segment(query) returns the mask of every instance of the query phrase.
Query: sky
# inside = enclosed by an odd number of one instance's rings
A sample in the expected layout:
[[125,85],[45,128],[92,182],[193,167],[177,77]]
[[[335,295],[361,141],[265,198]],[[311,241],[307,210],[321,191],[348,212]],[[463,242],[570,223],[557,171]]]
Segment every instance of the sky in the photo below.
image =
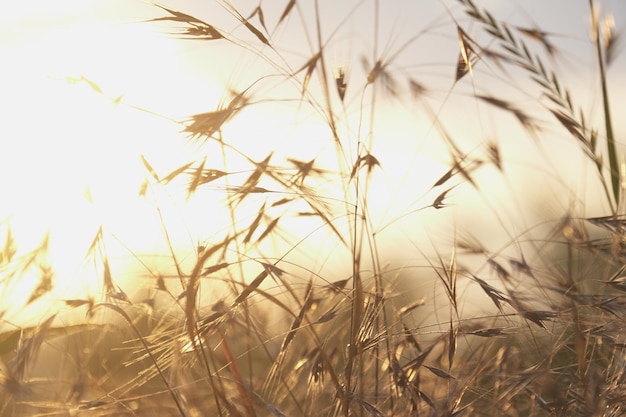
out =
[[[55,271],[55,287],[45,302],[80,297],[103,291],[92,265],[83,258],[101,226],[107,235],[107,251],[122,289],[130,292],[134,281],[123,277],[145,273],[136,258],[149,262],[167,254],[162,221],[175,247],[188,252],[228,220],[222,209],[223,196],[218,191],[200,195],[189,203],[183,187],[156,188],[145,199],[137,196],[148,176],[142,157],[163,175],[198,157],[199,150],[185,138],[179,122],[194,114],[214,110],[229,99],[229,91],[250,87],[251,97],[261,103],[225,126],[225,135],[259,161],[273,151],[277,156],[296,155],[304,160],[312,154],[329,166],[336,163],[327,129],[315,108],[286,100],[298,96],[297,88],[283,77],[259,77],[301,67],[317,50],[313,2],[303,2],[286,21],[276,24],[287,2],[260,2],[278,54],[255,46],[267,59],[223,41],[184,41],[166,33],[177,28],[170,22],[146,22],[168,14],[149,2],[122,0],[62,0],[54,2],[34,1],[8,3],[0,16],[0,110],[4,116],[0,129],[0,191],[0,234],[11,232],[23,254],[49,236],[48,257]],[[453,73],[459,47],[453,17],[467,24],[456,2],[435,0],[387,2],[376,10],[374,0],[347,2],[319,1],[323,35],[331,66],[345,68],[350,76],[346,108],[341,110],[347,137],[372,136],[371,152],[381,160],[381,179],[371,184],[372,214],[381,233],[385,230],[391,263],[398,254],[393,242],[404,239],[409,249],[439,233],[431,214],[404,217],[430,202],[430,188],[449,166],[449,157],[431,119],[419,105],[411,104],[407,85],[399,84],[398,98],[381,91],[374,122],[360,106],[361,90],[349,87],[363,84],[366,74],[362,61],[371,67],[378,56],[390,61],[390,72],[415,79],[431,88],[426,102],[450,131],[468,149],[491,135],[515,144],[500,150],[511,166],[504,180],[493,180],[495,170],[480,174],[489,192],[467,201],[462,186],[449,194],[465,207],[449,216],[436,213],[443,223],[473,224],[477,230],[492,227],[494,214],[484,215],[485,204],[494,211],[496,196],[510,193],[522,176],[529,181],[549,175],[551,185],[530,188],[516,200],[496,204],[510,216],[520,216],[519,223],[504,226],[504,239],[521,232],[546,214],[555,216],[571,202],[567,194],[550,206],[539,204],[565,183],[588,200],[601,199],[589,173],[570,161],[580,157],[563,138],[563,133],[553,126],[547,131],[554,140],[542,142],[540,154],[511,118],[489,110],[475,111],[474,93],[489,94],[508,88],[521,106],[533,106],[523,83],[503,78],[480,84],[481,77],[493,77],[494,69],[476,66],[476,82],[454,83]],[[519,26],[547,28],[564,51],[554,63],[585,110],[599,118],[599,92],[589,64],[594,59],[588,48],[588,1],[476,1],[481,6]],[[259,45],[254,36],[235,20],[223,3],[187,1],[161,3],[216,25],[241,45]],[[0,280],[0,299],[17,306],[26,301],[38,279],[24,277],[19,283]],[[623,108],[626,63],[623,53],[609,69],[613,109]],[[602,1],[602,10],[612,12],[618,31],[626,27],[626,2]],[[39,307],[30,309],[31,318],[18,307],[5,313],[4,319],[13,324],[30,323],[41,314]],[[243,12],[252,13],[258,1],[234,2]],[[625,122],[615,113],[618,139],[626,134]],[[309,86],[312,96],[321,97],[315,74]],[[479,42],[487,39],[475,25],[467,25]],[[312,234],[311,246],[323,246],[323,235]],[[58,304],[49,304],[46,311],[56,311]],[[261,101],[268,96],[282,100]]]

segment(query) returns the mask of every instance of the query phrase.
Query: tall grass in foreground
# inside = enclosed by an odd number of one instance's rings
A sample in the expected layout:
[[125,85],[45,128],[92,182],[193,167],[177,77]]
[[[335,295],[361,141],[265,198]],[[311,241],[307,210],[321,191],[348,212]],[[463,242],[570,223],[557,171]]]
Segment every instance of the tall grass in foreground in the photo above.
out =
[[[106,300],[66,300],[67,306],[87,312],[86,325],[54,326],[54,315],[35,327],[0,334],[1,376],[0,415],[351,416],[617,416],[625,414],[624,320],[625,232],[623,175],[611,122],[607,68],[614,57],[616,34],[608,27],[601,31],[600,15],[589,2],[602,98],[603,125],[597,130],[549,64],[558,58],[548,31],[506,24],[470,0],[458,0],[445,24],[430,26],[393,50],[379,51],[377,35],[382,4],[374,0],[360,6],[374,8],[372,49],[364,60],[364,72],[331,61],[333,36],[324,37],[325,10],[318,1],[302,4],[292,0],[277,8],[239,9],[228,2],[219,2],[235,24],[189,15],[170,7],[156,6],[159,16],[151,21],[175,26],[179,36],[243,51],[260,69],[246,87],[232,86],[220,106],[180,122],[191,146],[197,147],[198,159],[162,173],[144,157],[147,179],[140,191],[147,199],[156,189],[184,184],[189,199],[221,195],[224,211],[214,227],[187,258],[171,247],[171,270],[152,272],[148,298],[132,301],[116,283],[109,264],[102,228],[87,253],[102,276]],[[453,96],[463,83],[470,86],[472,107],[494,108],[517,122],[540,149],[550,128],[577,144],[596,174],[589,187],[602,189],[605,212],[590,218],[571,210],[515,236],[505,246],[494,249],[469,235],[464,224],[456,224],[457,237],[436,241],[434,253],[407,240],[393,243],[416,253],[413,263],[389,266],[384,229],[432,211],[442,215],[454,204],[457,190],[489,199],[490,189],[482,184],[485,169],[506,177],[506,161],[498,141],[470,145],[454,137],[437,109],[446,107],[447,97],[432,107],[426,97],[433,92],[414,72],[395,68],[396,60],[425,33],[443,30],[455,39],[457,61],[445,66],[453,87],[444,93]],[[375,180],[387,167],[375,151],[385,139],[375,127],[383,105],[393,100],[418,102],[443,141],[448,166],[416,194],[416,202],[389,222],[380,223],[373,213]],[[306,158],[282,154],[280,149],[250,152],[239,138],[228,136],[228,126],[249,112],[278,104],[326,123],[321,151]],[[41,284],[27,302],[41,297],[53,285],[45,266],[45,246],[18,259],[9,227],[0,259],[3,289],[31,268],[41,269]],[[273,35],[303,19],[313,53],[293,56],[276,44]],[[506,96],[490,92],[489,85],[510,75],[516,85],[532,85],[536,116]],[[432,288],[427,296],[409,293],[406,281],[427,281]],[[344,260],[337,275],[318,257]],[[331,250],[317,252],[309,264],[305,257],[319,243]]]

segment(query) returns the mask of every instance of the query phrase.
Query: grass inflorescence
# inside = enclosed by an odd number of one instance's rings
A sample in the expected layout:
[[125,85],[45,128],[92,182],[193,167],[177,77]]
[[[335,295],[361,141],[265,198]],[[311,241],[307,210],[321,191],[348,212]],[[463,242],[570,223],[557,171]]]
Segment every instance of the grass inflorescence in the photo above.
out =
[[[155,17],[145,21],[187,41],[233,50],[252,64],[243,84],[228,84],[220,105],[176,122],[198,158],[163,172],[144,156],[140,161],[147,175],[139,194],[147,199],[164,189],[179,187],[187,200],[217,199],[221,205],[209,230],[193,231],[205,237],[184,253],[171,242],[165,218],[162,235],[169,249],[168,265],[160,271],[143,263],[148,274],[145,298],[134,297],[118,284],[106,250],[106,228],[100,228],[85,256],[101,278],[104,298],[64,299],[65,307],[85,313],[84,324],[63,326],[54,313],[33,327],[6,330],[0,334],[0,416],[42,415],[303,416],[616,416],[625,415],[624,318],[626,312],[624,174],[611,116],[607,67],[614,62],[617,36],[612,27],[602,26],[597,8],[589,1],[593,38],[585,45],[594,55],[602,99],[601,125],[577,103],[558,71],[559,46],[548,29],[524,27],[496,16],[473,0],[449,2],[440,21],[422,22],[425,28],[403,39],[392,28],[387,46],[381,48],[383,4],[379,1],[359,2],[333,27],[332,5],[318,0],[246,7],[219,0],[221,18],[194,16],[170,6],[155,5]],[[505,212],[487,178],[502,177],[515,199],[518,185],[508,182],[509,142],[492,138],[476,141],[461,136],[444,110],[454,95],[470,100],[471,113],[504,112],[539,150],[552,134],[578,149],[597,175],[584,179],[605,198],[594,216],[584,215],[584,196],[575,196],[569,209],[521,229]],[[47,239],[30,253],[20,253],[8,222],[2,224],[5,236],[0,255],[0,289],[6,297],[15,281],[35,272],[39,280],[25,307],[42,297],[53,285],[54,273],[46,261]],[[442,164],[437,172],[416,171],[413,164],[397,171],[385,147],[393,147],[393,127],[383,121],[387,106],[406,106],[425,122],[398,146],[409,156],[417,157],[437,131]],[[312,119],[323,128],[314,139],[274,137],[267,139],[237,137],[229,127],[257,112],[264,115],[282,111],[297,122]],[[352,62],[335,62],[341,31],[366,9],[372,18],[367,46],[360,54],[361,70]],[[424,37],[443,34],[454,60],[439,65],[430,86],[423,55],[406,59]],[[476,210],[462,199],[483,201],[493,222],[485,234],[446,213]],[[441,236],[415,237],[410,225],[441,216]],[[533,102],[521,104],[515,90],[489,88],[511,78]],[[303,44],[297,52],[282,33],[299,29]],[[575,192],[561,179],[542,171],[545,182],[561,184],[566,199]],[[445,71],[446,88],[442,93],[437,79]],[[379,179],[388,175],[392,186],[381,187]],[[267,127],[250,126],[250,136]],[[394,192],[410,197],[394,201]]]

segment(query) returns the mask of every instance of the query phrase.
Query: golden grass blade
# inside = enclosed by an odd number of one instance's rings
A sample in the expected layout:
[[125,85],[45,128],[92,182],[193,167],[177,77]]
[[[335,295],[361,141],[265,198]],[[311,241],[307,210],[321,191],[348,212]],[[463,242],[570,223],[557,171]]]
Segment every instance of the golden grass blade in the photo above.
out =
[[219,131],[224,123],[232,117],[233,113],[232,109],[223,109],[219,110],[202,113],[191,116],[189,120],[190,124],[185,127],[184,131],[190,133],[192,138],[195,139],[201,137],[211,138],[215,133]]
[[492,286],[480,278],[472,275],[470,278],[479,284],[481,288],[485,293],[493,302],[500,312],[503,312],[503,310],[501,302],[509,303],[508,298],[504,294],[504,293],[497,289]]
[[519,122],[531,135],[535,136],[540,129],[540,128],[534,120],[534,119],[512,104],[510,102],[490,96],[480,95],[475,95],[475,97],[512,114]]
[[88,84],[91,89],[95,92],[101,94],[103,94],[103,92],[99,85],[93,81],[81,75],[80,80]]
[[509,263],[512,267],[513,269],[526,275],[529,277],[534,278],[534,275],[530,266],[527,262],[522,255],[521,259],[520,260],[514,259],[509,259]]
[[412,368],[418,370],[423,364],[426,359],[430,354],[435,346],[435,344],[431,344],[425,349],[420,351],[420,353],[414,358],[408,362],[404,365],[406,369]]
[[63,300],[65,304],[73,308],[81,307],[82,306],[87,305],[91,307],[94,305],[94,300],[90,298],[88,299],[67,299]]
[[54,272],[50,266],[42,265],[38,265],[40,274],[39,278],[39,282],[37,286],[33,291],[28,299],[26,305],[30,304],[44,295],[53,289],[53,282]]
[[447,205],[443,203],[443,202],[446,197],[448,192],[452,190],[455,187],[450,187],[452,188],[449,188],[443,192],[437,197],[436,198],[432,204],[432,207],[436,209],[440,209],[446,207],[447,207]]
[[457,379],[450,374],[438,368],[426,365],[423,365],[423,366],[437,376],[447,380],[454,380]]
[[269,162],[274,152],[271,152],[262,162],[256,162],[252,161],[255,165],[255,169],[250,176],[249,176],[241,187],[230,187],[229,189],[237,194],[233,204],[236,205],[240,203],[251,193],[265,193],[270,191],[257,185],[260,180],[268,171]]
[[457,34],[460,47],[459,58],[458,56],[455,79],[456,83],[467,74],[472,74],[474,64],[477,60],[477,56],[475,51],[470,42],[473,42],[461,27],[457,25]]
[[164,20],[181,22],[188,23],[194,23],[204,25],[206,25],[206,23],[194,17],[181,12],[176,11],[154,3],[154,5],[168,12],[172,16],[168,16],[157,18],[152,19],[148,21],[160,21]]
[[85,256],[85,258],[88,258],[95,254],[95,251],[101,241],[103,237],[103,230],[102,226],[100,226],[89,247]]
[[145,197],[147,192],[150,185],[148,180],[146,179],[144,179],[140,185],[137,195],[139,195],[137,196],[143,198]]
[[103,272],[103,282],[105,289],[105,293],[112,294],[116,292],[110,268],[110,265],[107,257],[102,258]]
[[431,188],[434,188],[439,186],[443,184],[449,180],[453,175],[455,170],[454,166],[453,168],[449,169],[441,178],[439,178]]
[[549,33],[545,31],[541,30],[537,28],[525,28],[517,26],[516,29],[521,33],[538,42],[542,44],[547,53],[550,57],[554,57],[557,50],[553,43],[548,39]]
[[406,305],[399,309],[398,314],[400,315],[404,315],[409,313],[416,309],[425,305],[427,300],[423,297],[418,299],[407,305]]
[[158,175],[151,165],[144,156],[143,154],[139,156],[142,162],[142,163],[150,175],[152,176],[155,181],[159,182],[159,177]]
[[[478,186],[470,174],[470,171],[462,164],[462,160],[457,160],[454,164],[453,168],[467,181],[475,188],[478,189]],[[477,165],[480,165],[480,161],[472,161],[466,165],[471,169],[475,169]],[[473,162],[475,166],[471,166],[472,162]]]
[[216,110],[203,113],[196,114],[187,119],[183,131],[189,133],[189,137],[193,140],[198,140],[202,138],[206,139],[213,138],[214,134],[220,131],[223,125],[234,117],[236,113],[247,105],[247,100],[244,93],[236,93],[226,107],[220,108]]
[[454,324],[452,315],[450,315],[449,329],[448,334],[448,369],[452,368],[457,348],[457,340],[458,328]]
[[293,202],[294,200],[294,199],[286,197],[284,198],[283,198],[273,202],[271,205],[271,207],[276,207]]
[[197,167],[195,171],[192,175],[192,178],[187,190],[187,198],[191,197],[195,192],[197,188],[202,182],[204,174],[204,165],[207,159],[203,159],[199,166]]
[[410,78],[412,79],[409,79],[409,87],[413,97],[417,99],[425,96],[429,93],[429,89],[422,83],[419,82],[414,79]]
[[234,306],[240,304],[247,299],[250,294],[256,290],[259,286],[269,275],[269,269],[264,268],[264,270],[256,276],[254,280],[248,285],[243,290],[235,299],[232,304]]
[[334,306],[325,312],[319,317],[315,323],[318,324],[323,323],[329,321],[333,319],[337,316],[338,312],[338,307],[339,303],[336,303]]
[[533,322],[539,326],[545,329],[546,327],[543,321],[550,321],[558,315],[551,311],[529,310],[531,311],[521,311],[520,314],[526,319]]
[[469,334],[481,337],[486,337],[486,338],[504,335],[503,328],[487,328],[483,329],[479,329],[468,332],[466,333]]
[[260,222],[265,214],[265,204],[264,202],[260,208],[259,208],[257,216],[255,218],[251,224],[246,228],[248,232],[244,238],[243,243],[246,244],[250,242],[253,235],[260,223]]
[[209,183],[222,177],[228,175],[228,173],[220,170],[214,169],[207,169],[203,170],[202,175],[200,181],[200,185],[203,185]]
[[203,270],[202,275],[203,276],[207,276],[225,268],[229,267],[231,264],[227,262],[223,262],[218,264],[207,267]]
[[306,314],[311,308],[313,305],[313,289],[312,284],[309,280],[305,294],[304,301],[302,306],[298,314],[294,319],[291,326],[289,331],[283,340],[280,350],[282,357],[286,354],[289,347],[294,338],[296,333],[300,328]]
[[310,173],[321,174],[324,172],[318,168],[314,168],[315,158],[307,162],[305,162],[291,158],[288,158],[288,161],[294,165],[299,170],[294,176],[293,183],[297,183],[302,184],[306,178]]
[[605,17],[601,23],[600,28],[602,36],[602,44],[604,47],[603,54],[607,69],[613,63],[619,54],[623,42],[623,31],[616,33],[615,30],[615,20],[612,14],[610,14]]
[[501,158],[499,150],[497,143],[490,141],[488,144],[487,149],[489,158],[492,163],[496,166],[498,170],[502,172],[503,171],[503,167]]
[[[226,5],[233,16],[238,20],[259,40],[264,44],[271,47],[270,43],[263,33],[260,31],[253,25],[249,21],[249,17],[248,19],[244,18],[234,5],[229,2],[231,1],[225,1]],[[260,7],[257,7],[251,15],[250,18],[257,14]]]
[[242,24],[243,23],[249,31],[253,33],[260,41],[266,45],[271,47],[269,40],[265,37],[265,35],[249,22],[247,20],[243,20]]
[[380,167],[380,163],[379,163],[378,159],[368,152],[367,154],[360,156],[354,164],[350,175],[350,179],[353,179],[358,171],[363,167],[367,167],[368,174],[372,172],[375,167]]
[[417,390],[417,395],[419,399],[420,400],[424,401],[430,408],[434,410],[438,408],[437,407],[434,402],[427,394],[420,390]]
[[286,6],[281,15],[278,21],[277,26],[281,24],[284,20],[291,12],[293,8],[296,4],[296,0],[289,0],[289,2]]
[[279,220],[280,220],[280,217],[274,219],[269,223],[267,227],[257,239],[256,242],[260,242],[270,234],[277,225]]
[[268,32],[267,26],[266,26],[264,14],[262,9],[260,5],[259,5],[256,10],[257,15],[258,13],[259,20],[262,26],[266,33]]
[[512,278],[508,271],[498,263],[498,262],[491,258],[490,257],[487,261],[487,262],[491,267],[494,271],[495,270],[499,278],[503,281],[507,282],[511,282]]
[[306,93],[311,77],[317,66],[317,64],[321,57],[322,52],[320,51],[308,60],[300,69],[295,72],[296,74],[300,72],[306,68],[306,72],[304,78],[302,82],[301,94],[303,95]]
[[17,249],[15,244],[15,240],[13,235],[12,229],[9,224],[6,231],[6,235],[2,252],[0,254],[0,266],[10,263],[17,252]]
[[198,39],[211,40],[223,39],[224,37],[220,32],[211,25],[201,20],[187,14],[173,10],[157,4],[154,5],[164,10],[170,14],[170,16],[165,16],[148,20],[148,22],[169,21],[188,24],[186,31],[180,34],[185,35]]
[[347,91],[347,76],[345,68],[341,66],[336,69],[335,75],[335,80],[337,92],[342,102],[344,101],[345,95]]
[[555,110],[550,110],[555,117],[575,138],[579,140],[582,144],[587,145],[587,139],[584,134],[581,125],[574,119],[570,116],[561,111]]
[[184,172],[190,167],[193,165],[193,162],[189,162],[171,172],[163,178],[161,179],[161,183],[166,184],[167,184]]
[[[381,60],[377,60],[375,64],[369,71],[367,77],[367,83],[370,84],[374,83],[379,76],[383,71],[383,64]],[[364,57],[362,61],[365,68],[368,66],[367,60]]]

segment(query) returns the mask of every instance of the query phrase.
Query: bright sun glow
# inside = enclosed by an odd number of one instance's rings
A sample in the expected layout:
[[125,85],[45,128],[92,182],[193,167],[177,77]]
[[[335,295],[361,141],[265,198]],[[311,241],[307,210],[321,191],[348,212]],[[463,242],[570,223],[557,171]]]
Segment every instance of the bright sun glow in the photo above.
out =
[[[14,237],[21,257],[47,240],[47,261],[38,260],[40,269],[51,266],[55,273],[53,290],[45,296],[46,300],[81,299],[102,295],[101,272],[88,257],[89,247],[101,230],[106,239],[106,254],[117,274],[116,283],[131,293],[138,275],[147,274],[155,259],[170,254],[165,232],[175,252],[182,247],[189,253],[210,232],[229,223],[228,213],[223,210],[224,193],[199,193],[194,204],[186,204],[184,187],[165,189],[155,187],[140,196],[151,176],[149,164],[162,176],[195,159],[194,150],[185,137],[181,121],[194,114],[214,110],[242,91],[228,91],[229,83],[264,74],[252,70],[263,64],[260,59],[244,60],[238,55],[226,56],[221,49],[209,50],[164,35],[162,28],[143,22],[160,11],[154,5],[98,0],[19,3],[1,16],[0,51],[4,60],[0,80],[0,108],[2,112],[0,167],[2,202],[0,209],[0,233]],[[380,174],[369,186],[373,232],[386,232],[387,242],[417,239],[423,228],[403,219],[423,205],[419,200],[450,166],[449,151],[441,137],[449,134],[470,141],[492,135],[518,142],[509,172],[535,164],[531,142],[516,137],[509,126],[516,120],[496,118],[484,110],[475,114],[465,110],[477,106],[474,98],[457,106],[447,97],[453,87],[449,77],[427,67],[415,73],[445,82],[432,91],[444,104],[425,117],[422,107],[400,105],[394,98],[377,110],[376,123],[369,125],[367,110],[358,106],[359,96],[345,109],[336,108],[341,130],[354,144],[357,137],[368,147],[368,136],[377,135],[369,151],[382,161]],[[325,118],[292,102],[277,100],[240,114],[236,123],[224,125],[224,134],[246,149],[246,154],[258,162],[271,153],[273,158],[296,157],[304,161],[314,158],[330,167],[337,163]],[[26,275],[19,283],[0,282],[2,303],[12,302],[4,317],[11,323],[30,323],[21,309],[40,282],[37,274]],[[334,39],[328,44],[338,57],[335,68],[355,68],[361,64],[342,57],[364,42],[351,22],[343,35],[347,47]],[[286,56],[306,56],[312,40],[279,32],[274,35],[285,43]],[[381,30],[387,39],[399,39],[408,26],[397,13],[386,16],[381,10]],[[249,99],[255,101],[274,88],[278,98],[286,82],[273,84],[271,78],[252,88]],[[484,173],[480,181],[496,195],[511,184]],[[436,49],[418,40],[410,57],[432,55],[439,60]],[[306,241],[313,247],[324,247],[324,234],[311,232]],[[443,133],[434,122],[434,116],[454,120]],[[507,215],[517,215],[518,201],[506,202]],[[437,22],[436,9],[445,15],[444,9],[431,8],[424,20]],[[249,168],[249,163],[238,166],[235,158],[228,169],[233,172]],[[487,221],[472,210],[465,210],[472,222]],[[381,247],[381,253],[398,254],[393,244]],[[561,146],[556,141],[544,147],[546,154]],[[309,89],[318,93],[319,81],[313,77]],[[421,218],[438,233],[427,212]],[[410,63],[399,65],[399,72],[413,70]],[[31,312],[36,321],[43,314],[33,306]],[[391,41],[384,54],[393,55],[395,46]],[[441,56],[441,60],[454,62],[455,56]],[[245,215],[251,221],[257,213],[253,210]],[[440,41],[436,24],[430,29]],[[331,19],[326,24],[345,27]],[[575,170],[573,180],[579,180],[581,175]],[[303,76],[306,66],[296,73]],[[467,199],[466,208],[475,204]],[[365,13],[360,20],[372,18]]]

